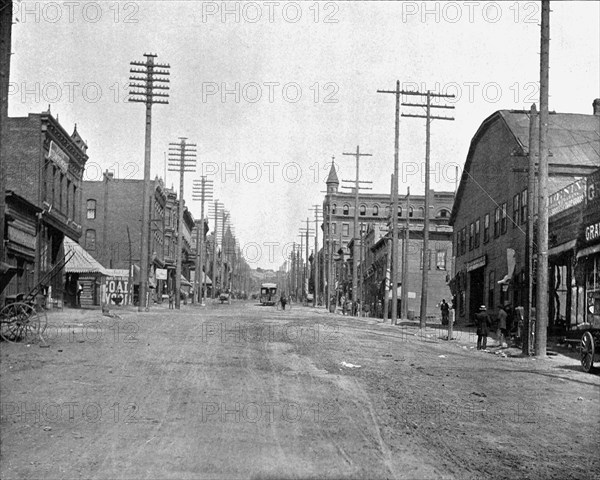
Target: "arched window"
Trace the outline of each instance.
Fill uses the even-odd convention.
[[[88,229],[87,231],[86,229],[85,240],[85,249],[88,250],[95,250],[96,246],[96,231],[93,229]]]
[[[348,204],[344,204],[343,209],[343,215],[349,215],[349,206]]]
[[[333,204],[332,207],[332,214],[335,215],[336,213],[336,208],[337,208],[336,204]]]
[[[402,216],[402,212],[403,212],[402,206],[398,206],[398,217],[401,217]]]
[[[86,218],[89,219],[95,219],[96,217],[96,200],[92,199],[88,199],[86,204],[87,212]]]
[[[412,206],[409,209],[409,217],[413,217],[414,215],[414,210]]]
[[[366,206],[364,205],[360,205],[360,209],[359,212],[360,216],[365,216],[366,214]]]
[[[449,211],[445,209],[442,209],[439,213],[439,217],[441,218],[445,218],[449,217]]]
[[[420,207],[419,209],[419,213],[422,219],[423,218],[425,217],[425,209],[424,207]]]
[[[379,207],[378,205],[374,205],[373,208],[373,216],[378,216],[379,214]]]
[[[390,206],[386,206],[386,215],[388,218],[391,214],[391,208]]]

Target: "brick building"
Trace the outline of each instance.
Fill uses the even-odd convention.
[[[128,179],[116,179],[111,172],[105,172],[102,181],[83,181],[82,199],[86,214],[83,220],[83,247],[109,269],[129,269],[130,263],[134,268],[134,299],[139,282],[137,266],[140,264],[142,204],[140,200],[143,194],[144,180]],[[151,182],[149,251],[150,255],[149,284],[156,289],[157,299],[161,301],[162,295],[175,288],[175,281],[179,198],[174,191],[164,186],[162,179],[156,178]],[[184,285],[189,287],[190,268],[194,268],[195,254],[195,242],[191,242],[194,223],[192,213],[184,206],[183,252],[182,273],[185,278]]]
[[[529,111],[500,110],[484,120],[472,139],[449,223],[454,227],[453,249],[455,260],[455,274],[452,284],[458,303],[457,320],[469,322],[480,305],[485,303],[489,310],[506,303],[528,309],[528,260],[527,255],[528,195]],[[596,170],[600,164],[600,117],[596,110],[594,115],[551,113],[549,117],[548,137],[549,155],[549,195]]]
[[[390,194],[363,193],[359,194],[359,235],[364,235],[362,253],[362,258],[359,258],[359,286],[362,290],[363,305],[371,305],[371,311],[375,311],[377,300],[383,300],[383,281],[385,277],[385,266],[388,256],[384,238],[389,238],[388,229],[390,220],[391,202]],[[327,191],[323,204],[325,215],[323,227],[326,250],[329,244],[333,248],[337,266],[335,270],[338,289],[337,296],[348,295],[351,283],[353,263],[352,252],[354,225],[354,193],[338,192],[339,182],[333,163],[326,181]],[[454,192],[438,192],[430,190],[430,258],[429,267],[432,272],[430,279],[430,297],[437,299],[428,305],[428,315],[434,315],[436,311],[435,305],[440,299],[449,297],[446,279],[450,264],[452,229],[448,224],[454,199]],[[411,195],[407,206],[406,200],[399,198],[398,217],[400,228],[399,245],[402,245],[402,229],[408,217],[411,232],[409,274],[410,290],[414,295],[409,298],[409,308],[414,309],[420,300],[421,267],[425,195]],[[322,260],[322,278],[326,278],[327,263]],[[326,258],[322,251],[321,259]],[[436,280],[439,275],[441,283]],[[439,264],[436,259],[440,255]]]
[[[75,128],[71,136],[47,110],[39,114],[30,114],[26,117],[8,118],[4,161],[8,205],[5,236],[7,247],[7,263],[17,269],[17,273],[8,284],[4,294],[11,295],[27,292],[53,271],[54,277],[43,280],[54,298],[62,298],[63,292],[74,290],[73,281],[64,282],[64,270],[52,270],[64,257],[63,239],[67,236],[77,242],[81,235],[81,189],[83,173],[87,159],[87,146]]]

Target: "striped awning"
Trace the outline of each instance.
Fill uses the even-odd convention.
[[[65,236],[63,240],[65,256],[70,256],[72,251],[73,252],[72,256],[66,265],[65,270],[67,273],[94,274],[108,275],[107,270],[85,250],[77,243],[73,240]]]

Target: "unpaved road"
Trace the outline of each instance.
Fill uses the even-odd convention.
[[[414,337],[415,329],[401,329],[369,319],[354,319],[298,306],[287,312],[242,302],[229,305],[188,306],[177,312],[159,306],[148,313],[125,312],[119,321],[93,312],[53,313],[47,333],[49,346],[0,344],[1,401],[0,478],[184,479],[391,478],[476,478],[583,479],[600,477],[600,376],[580,372],[577,361],[561,355],[542,361],[526,358],[504,358],[471,349],[473,338],[462,337],[450,344],[433,336]]]

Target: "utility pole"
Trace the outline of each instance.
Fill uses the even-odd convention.
[[[204,259],[204,210],[205,202],[212,200],[213,190],[213,184],[212,180],[207,180],[206,176],[201,176],[199,180],[195,180],[193,186],[193,200],[201,200],[201,226],[197,230],[196,249],[197,251],[196,260],[195,290],[199,304],[204,305],[205,285]],[[198,288],[199,281],[201,283]]]
[[[149,208],[151,165],[151,138],[152,104],[168,104],[168,92],[169,86],[163,84],[169,82],[167,77],[170,73],[168,64],[155,64],[154,59],[158,56],[154,54],[144,54],[146,62],[132,61],[130,65],[142,68],[130,68],[130,93],[129,102],[145,103],[146,109],[144,172],[144,178],[142,208],[141,252],[140,263],[140,280],[138,300],[138,311],[142,312],[150,305],[146,305],[148,288],[149,250],[148,240],[149,228],[148,218]]]
[[[220,288],[222,292],[225,287],[225,262],[226,246],[225,235],[226,229],[225,229],[227,221],[229,216],[229,212],[223,208],[221,226],[222,230],[221,239],[221,273]]]
[[[179,137],[181,142],[175,143],[169,143],[169,171],[178,171],[180,175],[179,201],[178,208],[178,224],[177,247],[176,274],[176,285],[175,308],[180,310],[180,298],[182,269],[183,235],[184,199],[184,172],[195,172],[196,154],[196,144],[186,143],[187,137]]]
[[[320,291],[320,273],[319,250],[318,231],[319,227],[318,223],[320,210],[319,212],[320,205],[313,205],[315,216],[315,267],[314,280],[315,288],[314,286],[315,294],[313,300],[313,307],[317,307],[319,303],[318,304],[318,299]]]
[[[536,187],[536,166],[538,154],[537,149],[538,145],[537,138],[538,113],[534,103],[530,108],[529,127],[528,171],[527,208],[528,220],[526,237],[527,241],[528,289],[528,295],[525,330],[523,336],[522,349],[522,353],[526,355],[531,355],[533,345],[531,345],[531,333],[534,326],[533,320],[534,318],[533,308],[535,292],[534,265],[535,251],[534,234],[536,213],[535,202],[536,197],[535,193]]]
[[[430,255],[428,242],[429,238],[430,177],[429,173],[430,169],[430,124],[433,119],[448,120],[455,120],[451,117],[443,117],[431,115],[431,108],[454,109],[454,106],[442,105],[431,105],[431,97],[454,98],[454,95],[444,94],[435,94],[428,90],[426,93],[412,92],[411,95],[426,96],[426,104],[402,103],[403,106],[417,107],[421,107],[425,108],[426,115],[412,114],[402,114],[403,117],[422,118],[426,119],[426,144],[425,167],[425,191],[423,243],[422,262],[423,267],[422,276],[421,301],[420,310],[420,328],[425,328],[426,324],[428,288],[428,275],[430,263]]]
[[[391,312],[391,323],[396,325],[397,319],[397,249],[398,227],[397,223],[398,201],[398,185],[399,163],[399,124],[400,96],[403,92],[400,88],[400,83],[398,79],[396,85],[396,89],[392,91],[386,90],[377,90],[377,93],[391,93],[395,95],[395,150],[394,159],[393,182],[391,191],[392,203],[392,217],[391,221],[392,225],[392,232],[391,257],[392,261],[391,270],[392,301]],[[385,301],[387,304],[387,291]]]
[[[549,0],[542,0],[541,26],[540,71],[540,112],[539,135],[539,169],[538,234],[537,294],[536,311],[536,325],[535,354],[542,359],[546,357],[548,312],[548,168],[548,149],[547,144],[549,113],[548,99],[549,93],[549,45],[550,41],[549,30],[550,4]]]
[[[312,234],[313,232],[309,225],[309,219],[307,216],[306,221],[306,228],[300,228],[301,250],[305,249],[305,257],[302,263],[302,284],[303,298],[307,301],[309,278],[308,272],[309,256],[309,234]]]
[[[212,278],[211,298],[215,299],[216,286],[217,266],[217,254],[218,232],[218,214],[222,211],[223,205],[219,201],[215,199],[214,202],[213,212],[209,212],[209,214],[214,214],[213,238],[212,253],[213,257]]]
[[[358,220],[359,216],[359,183],[366,183],[371,184],[371,181],[359,181],[359,167],[360,157],[368,157],[373,155],[371,154],[360,153],[360,149],[357,145],[355,153],[343,153],[343,155],[350,156],[354,156],[356,161],[356,171],[354,183],[354,209],[353,248],[353,266],[352,289],[352,298],[353,306],[357,301],[359,296],[358,293],[358,258],[359,238],[358,234],[359,230]],[[348,182],[350,180],[341,180],[344,182]],[[341,188],[350,188],[344,186]],[[368,190],[372,188],[364,188]]]
[[[6,207],[6,167],[8,132],[8,105],[10,74],[11,47],[13,4],[13,0],[8,0],[2,3],[5,5],[0,10],[0,103],[0,263],[4,263],[6,259],[5,239]],[[0,305],[5,305],[5,300],[4,291],[0,291]]]
[[[410,219],[409,215],[410,207],[410,187],[407,185],[406,206],[406,220],[403,245],[402,262],[402,279],[401,302],[401,319],[408,319],[408,260],[409,246],[408,246],[410,235]]]

